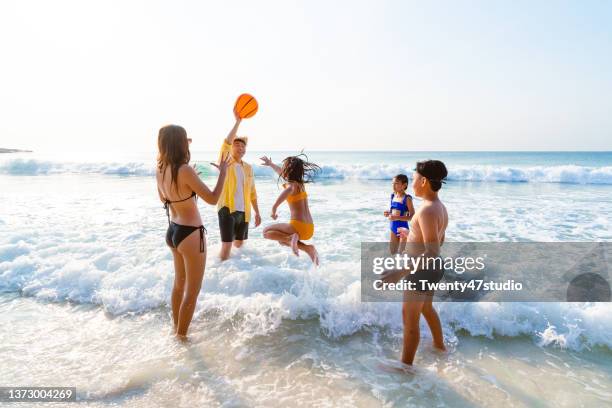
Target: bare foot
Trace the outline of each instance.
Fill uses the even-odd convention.
[[[314,245],[306,245],[306,247],[304,250],[309,256],[312,262],[317,266],[319,265],[319,259],[318,254]]]
[[[379,369],[388,373],[398,374],[415,375],[417,370],[411,365],[406,364],[399,361],[387,361],[383,362],[379,362],[378,369]]]
[[[299,239],[299,235],[296,233],[294,233],[291,237],[291,248],[293,252],[296,256],[299,256],[298,243]]]
[[[432,343],[432,346],[434,350],[442,353],[447,352],[447,350],[444,344],[438,345],[437,345],[434,343]]]

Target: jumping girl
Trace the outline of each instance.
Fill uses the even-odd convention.
[[[307,195],[304,185],[312,181],[313,175],[321,169],[317,165],[304,160],[300,156],[307,157],[303,154],[296,156],[290,156],[284,159],[281,167],[273,163],[269,157],[261,157],[263,164],[272,168],[284,182],[284,189],[272,207],[271,219],[277,220],[276,210],[286,200],[290,208],[291,218],[289,223],[277,223],[264,228],[264,238],[278,241],[281,245],[290,246],[297,257],[300,249],[308,254],[313,263],[319,265],[318,255],[315,246],[306,244],[302,241],[308,240],[313,236],[314,230],[313,220],[309,209]]]

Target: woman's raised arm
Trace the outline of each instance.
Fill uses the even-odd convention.
[[[219,164],[211,163],[211,164],[219,169],[219,176],[216,184],[212,192],[205,183],[200,178],[196,172],[195,169],[189,166],[182,166],[179,171],[182,175],[181,177],[190,188],[200,197],[209,204],[214,205],[218,202],[220,195],[222,191],[230,159],[227,153],[222,159]]]

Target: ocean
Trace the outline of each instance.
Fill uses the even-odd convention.
[[[399,173],[411,174],[417,159],[440,159],[450,169],[448,182],[441,191],[450,219],[445,239],[457,242],[612,242],[612,152],[325,152],[305,152],[323,169],[315,182],[307,187],[315,228],[314,242],[321,258],[320,268],[314,268],[306,255],[295,258],[288,249],[262,238],[261,231],[271,222],[269,211],[281,189],[270,169],[255,165],[256,185],[263,224],[250,230],[248,243],[223,264],[217,258],[220,242],[215,208],[197,201],[207,230],[208,262],[188,345],[174,341],[169,305],[173,276],[172,257],[164,241],[167,220],[155,188],[155,153],[17,153],[0,155],[0,354],[3,385],[76,386],[80,405],[95,407],[114,405],[134,407],[169,406],[284,406],[288,404],[337,406],[604,406],[612,401],[612,304],[602,303],[436,303],[450,352],[441,355],[433,350],[425,322],[421,322],[421,343],[412,373],[398,373],[387,368],[399,359],[402,337],[401,304],[360,302],[360,242],[388,240],[388,224],[382,214],[388,205],[392,177]],[[216,172],[208,163],[216,159],[217,152],[193,151],[192,156],[208,186],[214,183]],[[257,165],[263,152],[248,152],[244,160]],[[266,152],[277,162],[293,152]],[[280,207],[279,221],[288,220],[288,208]]]

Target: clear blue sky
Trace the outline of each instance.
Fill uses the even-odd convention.
[[[232,125],[231,107],[236,96],[245,90],[259,98],[261,109],[256,117],[245,122],[241,132],[250,136],[252,149],[432,150],[612,150],[612,1],[395,1],[272,1],[190,2],[164,1],[1,1],[0,6],[0,147],[47,149],[154,150],[158,127],[169,122],[183,124],[194,139],[194,149],[215,149]]]

